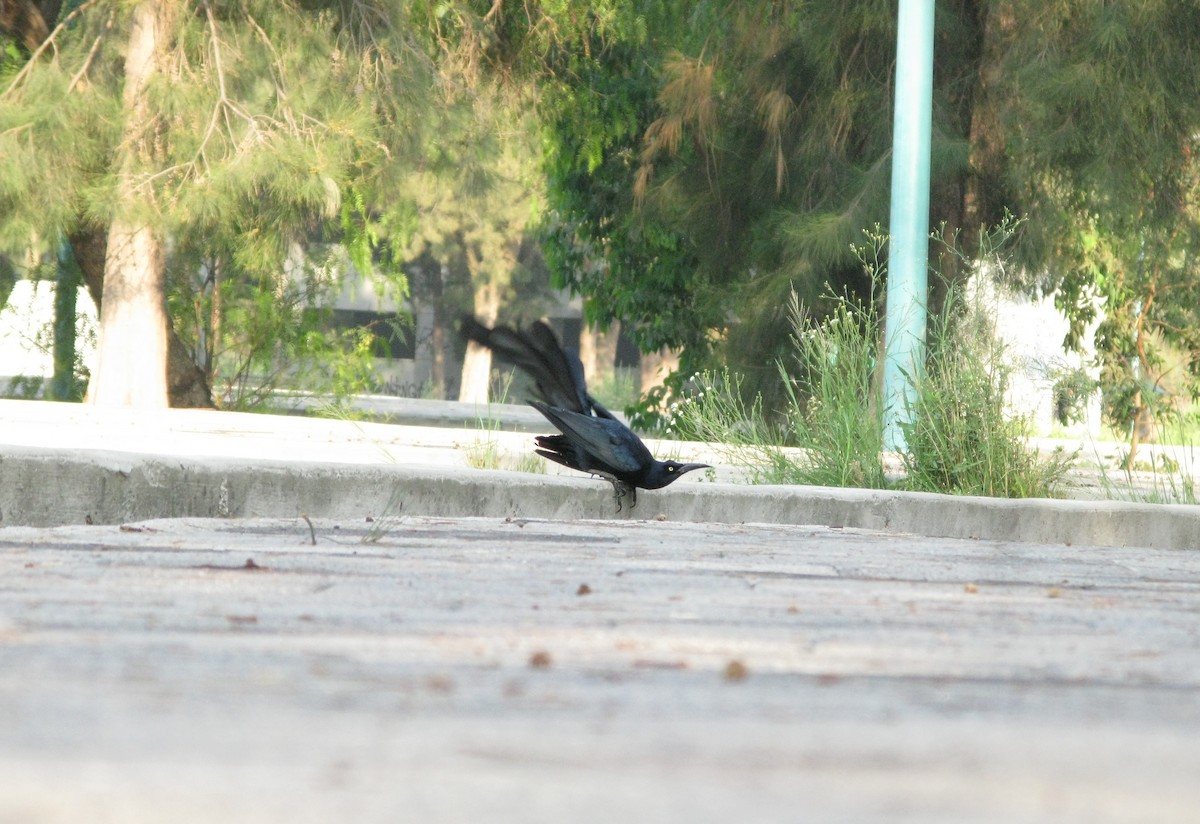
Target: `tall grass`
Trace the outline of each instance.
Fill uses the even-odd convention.
[[[492,375],[485,414],[477,417],[476,427],[479,434],[473,442],[463,447],[465,461],[469,467],[480,469],[499,469],[503,468],[526,473],[545,474],[546,462],[535,454],[524,451],[513,457],[500,443],[497,436],[502,430],[501,422],[493,410],[493,403],[500,405],[507,403],[513,380],[513,372],[499,371]]]
[[[745,467],[750,481],[872,488],[887,488],[1008,497],[1043,497],[1056,495],[1074,458],[1060,452],[1044,457],[1027,445],[1030,423],[1005,409],[1005,392],[1012,371],[985,307],[968,305],[960,292],[951,291],[941,312],[931,319],[928,329],[928,353],[923,374],[914,375],[915,395],[904,429],[906,443],[901,477],[890,478],[883,463],[883,415],[878,402],[883,325],[878,307],[882,302],[884,237],[868,234],[870,243],[855,249],[875,285],[866,299],[830,294],[833,309],[824,319],[812,319],[792,297],[793,357],[777,364],[787,400],[786,408],[768,415],[759,396],[748,404],[741,398],[739,379],[727,372],[698,375],[699,391],[673,408],[674,425],[687,435],[723,444],[730,462]]]
[[[832,314],[819,322],[812,322],[793,293],[791,306],[794,378],[783,361],[777,364],[789,403],[785,416],[791,441],[805,450],[803,482],[816,485],[879,488],[887,486],[881,450],[883,424],[874,389],[882,327],[873,294],[864,302],[845,294],[834,298]]]
[[[763,413],[761,396],[757,397],[747,406],[743,398],[741,377],[726,370],[694,374],[693,379],[698,388],[683,401],[672,404],[668,411],[665,428],[669,434],[687,439],[711,442],[727,463],[743,468],[748,482],[758,484],[786,484],[811,483],[803,465],[795,460],[782,445],[786,438],[785,429],[768,422]]]
[[[906,474],[904,488],[958,494],[1003,497],[1051,497],[1057,494],[1072,461],[1060,451],[1045,457],[1027,445],[1033,429],[1029,420],[1006,409],[1006,393],[1012,370],[1004,345],[996,336],[989,307],[968,303],[961,291],[951,290],[942,312],[930,319],[929,332],[930,346],[923,375],[917,377],[915,400],[903,427],[907,446],[902,458]]]
[[[1148,503],[1174,503],[1196,505],[1200,500],[1197,494],[1196,468],[1193,462],[1196,442],[1195,420],[1183,415],[1176,415],[1165,422],[1161,427],[1159,444],[1142,448],[1149,453],[1146,457],[1131,461],[1128,451],[1118,452],[1111,466],[1096,450],[1095,462],[1099,469],[1099,488],[1105,498]]]

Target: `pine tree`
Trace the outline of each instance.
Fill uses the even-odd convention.
[[[996,129],[1004,136],[1005,163],[994,178],[1029,219],[1021,250],[1035,287],[1052,293],[1073,322],[1071,343],[1077,344],[1084,327],[1104,311],[1096,339],[1107,416],[1133,438],[1130,461],[1149,420],[1172,408],[1171,394],[1184,387],[1195,397],[1200,391],[1200,174],[1196,156],[1200,118],[1200,6],[1192,2],[1113,4],[1013,1],[994,4],[991,51],[995,56],[988,106]],[[1167,375],[1163,349],[1180,352],[1185,373]]]
[[[534,116],[537,92],[525,50],[532,6],[511,8],[501,4],[448,4],[437,22],[443,83],[431,121],[422,167],[396,181],[405,203],[413,206],[411,240],[404,249],[409,257],[422,260],[429,275],[437,279],[436,324],[444,329],[457,323],[457,313],[444,312],[451,305],[460,312],[467,310],[489,326],[496,323],[520,288],[523,297],[513,320],[525,320],[539,314],[538,288],[532,282],[541,259],[533,247],[531,225],[544,200],[544,185],[538,174],[539,128]],[[466,349],[458,395],[460,401],[483,403],[488,400],[491,351],[471,342]]]
[[[863,291],[860,269],[850,249],[864,229],[887,224],[895,3],[793,2],[650,4],[639,28],[610,27],[554,66],[550,82],[560,106],[549,113],[553,260],[560,277],[585,295],[589,311],[636,329],[644,346],[684,345],[686,373],[716,350],[739,370],[774,381],[770,363],[787,341],[785,295],[794,289],[818,316],[825,285]],[[1188,352],[1200,351],[1195,339],[1195,137],[1200,131],[1199,9],[1195,2],[1089,3],[1072,0],[942,0],[936,10],[932,223],[972,248],[982,227],[998,222],[1006,211],[1027,216],[1016,246],[1032,287],[1054,292],[1081,329],[1103,295],[1110,313],[1100,343],[1111,372],[1135,359],[1149,329]],[[938,262],[950,281],[968,274],[950,256]]]
[[[101,355],[92,395],[100,403],[162,404],[167,337],[158,337],[167,288],[190,282],[178,272],[196,263],[176,252],[200,249],[268,289],[278,280],[290,248],[320,229],[339,237],[342,195],[354,187],[372,198],[387,166],[412,161],[431,72],[429,43],[419,39],[425,25],[410,25],[411,4],[400,2],[308,3],[250,0],[130,4],[113,0],[86,0],[71,7],[26,61],[8,61],[0,86],[0,152],[8,161],[0,171],[0,248],[24,249],[69,236],[93,294],[98,294],[97,260],[103,260]],[[147,267],[129,280],[121,278],[123,260]],[[146,44],[146,60],[138,60],[137,44]]]

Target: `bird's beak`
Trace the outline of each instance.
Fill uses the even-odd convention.
[[[681,475],[697,469],[702,469],[711,468],[711,465],[700,463],[687,463],[680,466],[678,470],[678,474]]]

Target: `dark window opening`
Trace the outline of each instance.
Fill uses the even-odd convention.
[[[334,309],[333,314],[333,325],[339,331],[352,329],[365,328],[372,333],[371,353],[373,357],[410,360],[415,359],[416,345],[416,336],[414,327],[397,313],[385,313],[357,310]]]

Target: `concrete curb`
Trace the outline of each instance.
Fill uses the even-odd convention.
[[[164,517],[271,517],[386,518],[404,515],[501,517],[551,519],[663,519],[687,522],[811,524],[923,536],[1080,545],[1177,549],[1200,549],[1200,507],[1103,501],[974,498],[923,493],[807,487],[691,483],[641,495],[637,509],[615,513],[609,485],[596,480],[485,470],[407,465],[370,465],[153,455],[92,450],[5,446],[0,451],[0,526],[49,526],[86,523],[109,524]]]

